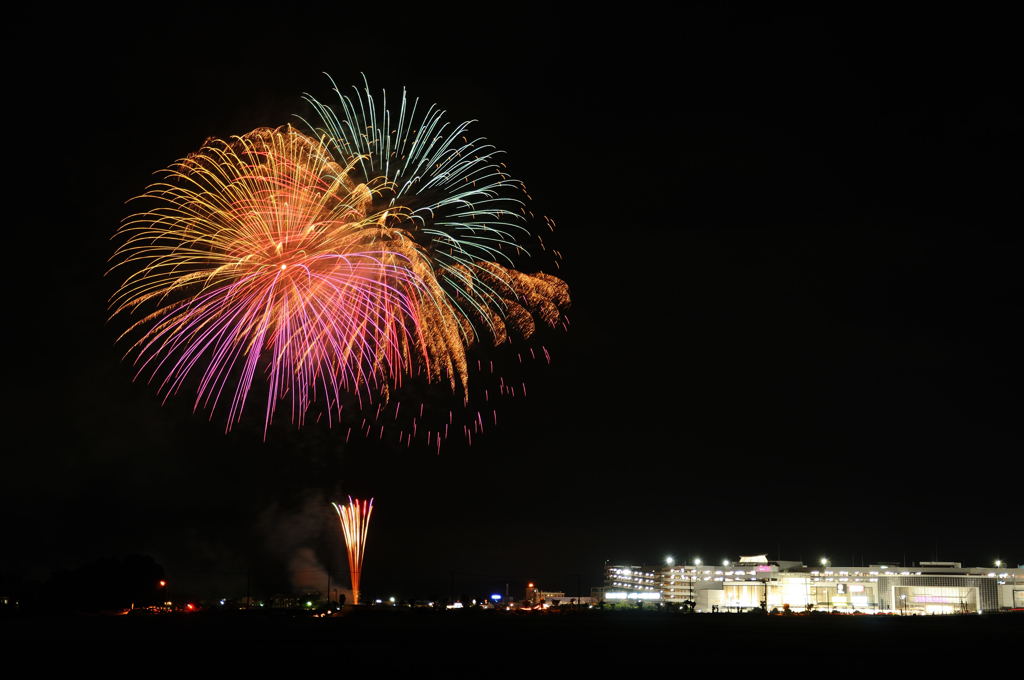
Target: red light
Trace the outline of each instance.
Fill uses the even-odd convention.
[[[186,610],[190,611],[194,611],[196,609],[195,608],[194,604],[190,603],[189,602],[186,606]]]
[[[165,580],[160,580],[158,583],[159,587],[164,588],[162,587],[166,587],[167,583]]]

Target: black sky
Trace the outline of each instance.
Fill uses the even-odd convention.
[[[583,16],[567,13],[364,16],[312,6],[283,12],[179,10],[139,17],[93,11],[13,18],[6,47],[11,255],[8,307],[8,444],[3,479],[4,571],[37,577],[105,555],[151,553],[186,591],[237,594],[249,572],[263,590],[285,589],[289,574],[341,559],[327,502],[349,492],[378,499],[363,583],[367,590],[427,596],[458,589],[535,579],[557,588],[597,585],[603,560],[643,562],[698,554],[708,562],[752,551],[804,561],[828,554],[834,562],[945,559],[1020,562],[1021,401],[1016,363],[1021,343],[1019,160],[1009,150],[1021,127],[1012,21],[990,14],[748,14],[717,5],[675,15]],[[114,282],[103,277],[112,234],[154,172],[214,137],[290,121],[304,92],[329,96],[325,71],[346,87],[366,73],[373,88],[401,88],[439,104],[505,150],[513,174],[527,182],[537,213],[553,216],[574,300],[570,331],[541,338],[554,354],[551,366],[527,368],[530,396],[502,406],[500,428],[467,448],[453,441],[440,455],[360,441],[344,445],[337,430],[276,428],[266,444],[258,421],[226,434],[181,398],[162,407],[152,387],[133,383],[104,317]]]

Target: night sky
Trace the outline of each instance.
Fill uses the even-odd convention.
[[[135,17],[85,10],[10,18],[7,62],[8,240],[7,351],[7,441],[2,481],[3,572],[36,579],[106,556],[152,554],[182,593],[238,597],[248,580],[259,594],[324,584],[322,569],[342,576],[340,536],[329,502],[350,494],[377,498],[362,582],[367,593],[429,598],[534,580],[552,590],[599,585],[604,561],[640,563],[700,556],[707,562],[765,551],[773,558],[865,563],[950,559],[972,564],[1024,561],[1020,537],[1021,397],[1015,365],[1022,345],[1019,224],[1020,168],[1009,149],[1020,128],[1015,24],[998,15],[746,14],[716,5],[677,15],[474,14],[365,15],[305,9],[208,15],[205,10]],[[522,347],[548,347],[553,361],[523,367],[529,397],[501,404],[499,427],[467,447],[453,436],[440,453],[359,439],[315,424],[298,431],[280,422],[265,441],[258,412],[225,436],[223,415],[193,414],[188,396],[167,403],[123,363],[106,302],[118,283],[105,275],[114,231],[157,170],[199,147],[204,139],[284,124],[303,111],[302,92],[330,99],[325,71],[344,88],[361,82],[435,101],[506,152],[509,168],[529,187],[535,213],[552,216],[573,301],[568,332],[549,332]],[[483,349],[472,355],[486,361],[501,353]]]

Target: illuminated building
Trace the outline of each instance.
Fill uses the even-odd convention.
[[[614,565],[605,568],[604,599],[609,602],[638,599],[680,605],[692,602],[696,611],[740,612],[755,608],[852,612],[874,613],[931,614],[973,613],[1024,607],[1024,566],[1013,569],[1003,566],[994,568],[964,567],[958,562],[921,562],[915,567],[882,564],[854,567],[834,566],[824,559],[821,567],[809,567],[797,561],[769,561],[765,555],[744,556],[736,563],[717,566],[699,564],[658,566]]]
[[[591,596],[558,596],[546,598],[543,603],[546,607],[557,606],[572,606],[589,607],[599,603],[599,599]]]
[[[530,606],[543,606],[544,608],[567,605],[576,606],[589,606],[598,604],[601,598],[601,592],[588,596],[566,596],[563,591],[543,591],[538,589],[535,583],[529,582],[526,588],[524,602]]]
[[[605,585],[604,600],[643,600],[658,601],[662,600],[663,582],[663,576],[661,567],[654,567],[634,565],[617,565],[605,567]]]

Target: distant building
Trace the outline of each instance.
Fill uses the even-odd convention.
[[[605,568],[605,587],[604,597],[605,601],[628,600],[635,600],[658,601],[662,600],[667,583],[662,572],[664,568],[638,565],[612,565]]]
[[[565,598],[565,593],[562,591],[537,591],[537,596],[541,601],[548,600],[555,598]]]
[[[544,600],[543,604],[547,606],[589,606],[599,604],[599,599],[592,596],[571,596],[557,595]]]
[[[638,600],[681,605],[692,603],[696,611],[745,611],[756,608],[806,610],[876,613],[932,614],[975,613],[1024,607],[1024,569],[964,567],[958,562],[921,562],[915,567],[879,564],[862,567],[832,566],[809,567],[797,561],[768,560],[767,555],[743,556],[737,563],[717,566],[699,564],[658,566],[612,565],[606,567],[603,600],[608,601]]]
[[[538,589],[535,583],[529,582],[526,588],[524,601],[532,607],[571,606],[589,606],[599,604],[601,597],[601,589],[597,589],[597,595],[592,591],[591,596],[566,596],[563,591],[543,591]]]
[[[300,595],[290,594],[279,594],[275,595],[270,598],[270,607],[274,609],[308,609],[321,604],[322,598],[321,593],[315,591],[311,591]]]

